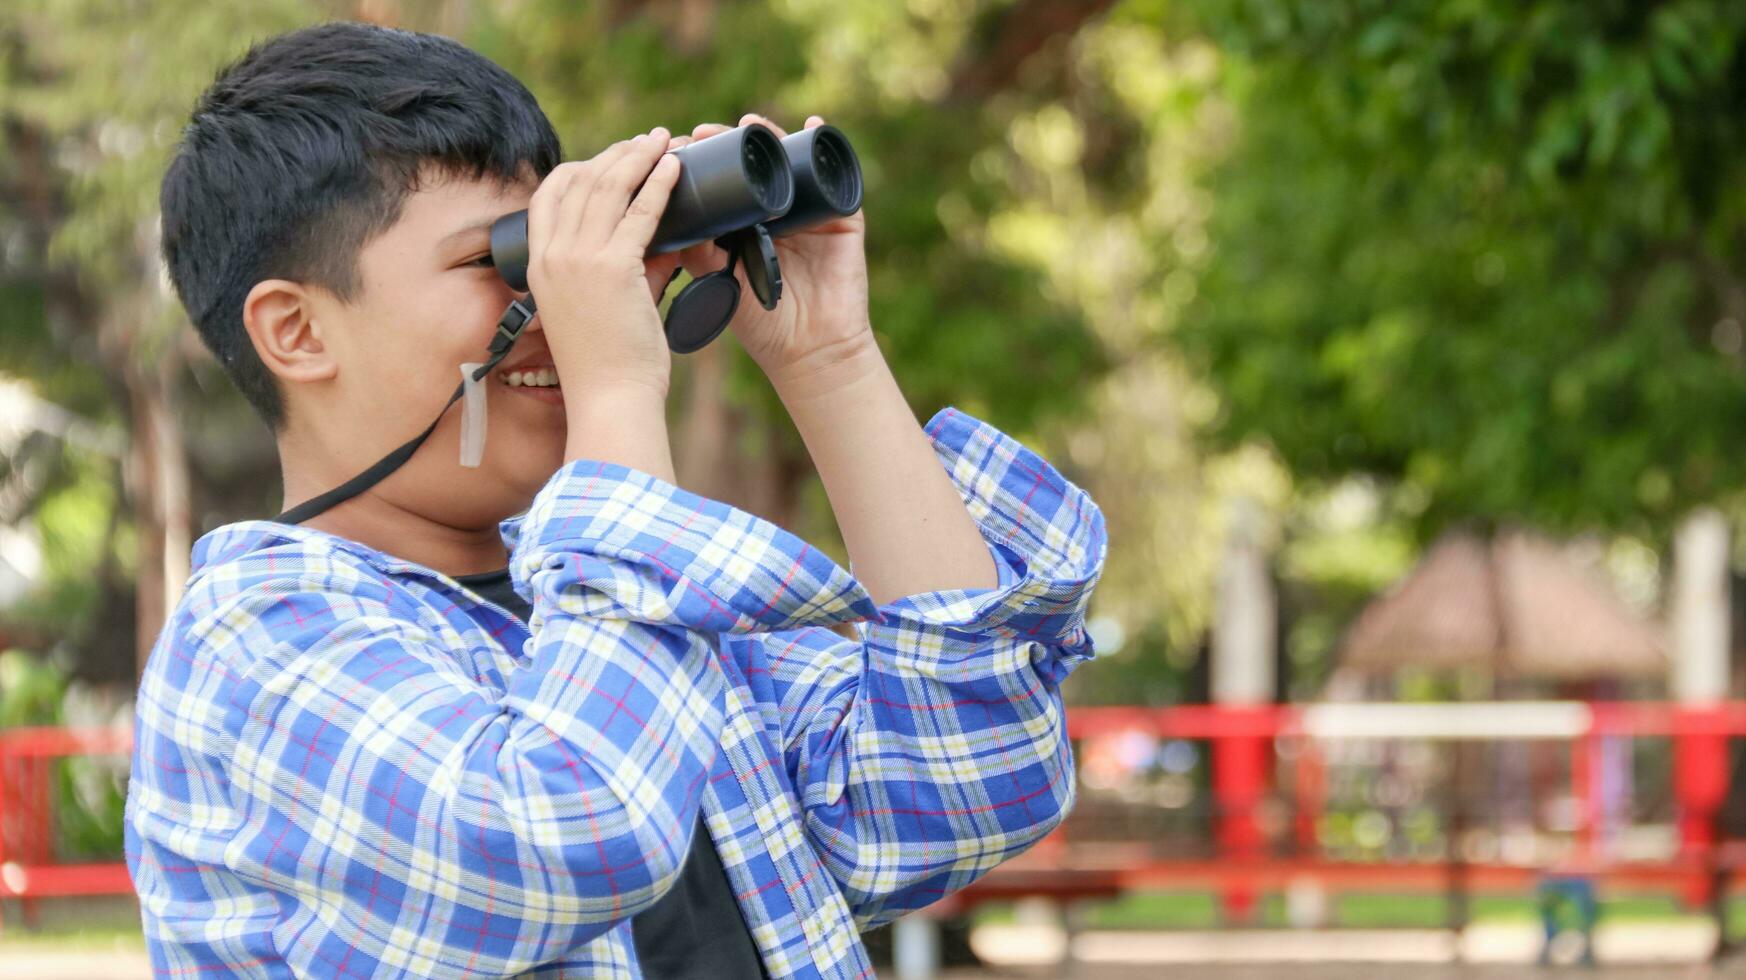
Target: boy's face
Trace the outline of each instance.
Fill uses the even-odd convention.
[[[343,481],[427,427],[461,379],[460,364],[485,361],[498,318],[516,296],[489,264],[489,225],[497,216],[527,207],[538,182],[531,175],[502,191],[494,179],[432,178],[407,197],[399,221],[363,247],[357,262],[361,287],[348,305],[319,290],[312,301],[337,371],[319,389],[288,393],[292,414],[309,420]],[[462,405],[457,403],[413,457],[373,491],[398,507],[458,530],[481,529],[524,509],[562,462],[567,420],[560,389],[509,385],[510,373],[554,370],[541,322],[537,317],[486,381],[488,427],[482,465],[470,469],[459,464]]]

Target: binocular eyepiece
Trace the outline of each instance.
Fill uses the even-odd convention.
[[[685,354],[705,346],[725,328],[738,305],[739,284],[732,274],[736,263],[745,263],[748,282],[765,309],[774,309],[780,300],[782,279],[772,239],[855,213],[862,204],[863,182],[859,162],[847,138],[830,124],[809,128],[779,140],[768,127],[753,123],[668,151],[681,160],[682,170],[647,251],[663,255],[712,239],[730,255],[727,268],[693,279],[669,305],[665,324],[670,349]],[[490,244],[494,265],[504,281],[517,291],[526,291],[529,259],[526,210],[499,217],[490,230]]]

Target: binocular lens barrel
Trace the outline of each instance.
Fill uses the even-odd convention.
[[[779,141],[769,128],[754,123],[669,151],[681,160],[681,172],[648,250],[650,254],[663,254],[722,237],[763,222],[772,236],[790,234],[860,209],[864,193],[860,164],[846,136],[829,124],[802,130]],[[527,291],[527,212],[523,210],[500,217],[489,232],[493,259],[500,276],[516,291]]]
[[[795,202],[786,214],[765,223],[772,236],[781,237],[839,217],[851,215],[862,207],[863,181],[859,162],[847,138],[833,126],[822,125],[790,135],[782,141],[795,184]]]
[[[772,131],[762,125],[750,124],[671,151],[682,161],[682,171],[649,247],[650,254],[668,253],[716,238],[787,212],[795,200],[795,181],[782,146]]]

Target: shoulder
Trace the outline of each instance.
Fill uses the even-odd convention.
[[[344,624],[416,619],[414,597],[389,572],[333,536],[308,529],[258,520],[224,526],[203,537],[194,549],[195,568],[159,644],[244,669],[255,660],[286,649],[305,647]]]

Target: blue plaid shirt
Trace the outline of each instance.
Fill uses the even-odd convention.
[[[534,607],[528,627],[443,574],[314,529],[257,521],[225,526],[199,539],[186,594],[155,646],[143,679],[127,811],[127,852],[154,967],[161,976],[339,977],[638,976],[628,918],[652,904],[680,871],[700,809],[771,977],[858,977],[872,974],[858,931],[936,901],[1047,834],[1072,806],[1075,780],[1058,684],[1093,651],[1082,621],[1107,545],[1098,507],[1043,460],[992,427],[948,409],[927,430],[996,559],[998,587],[925,593],[877,606],[860,584],[827,556],[773,524],[632,469],[588,460],[564,465],[520,517],[502,523],[514,585]],[[828,627],[854,623],[854,641]]]

